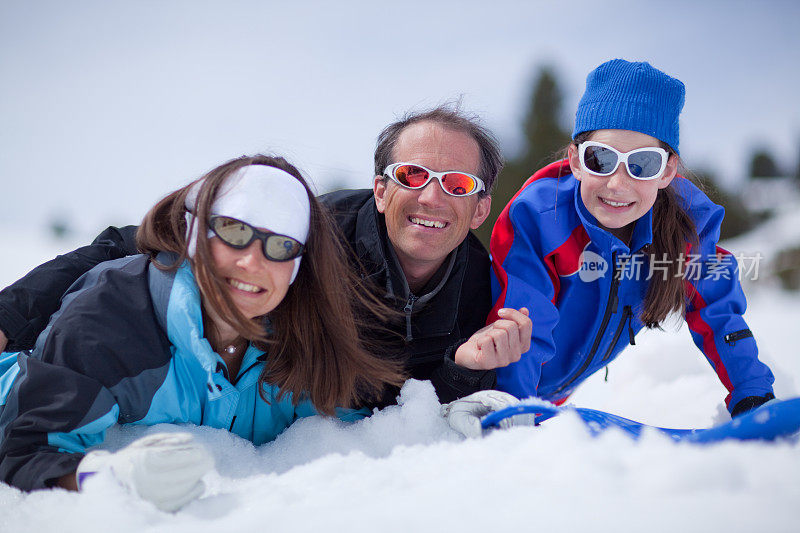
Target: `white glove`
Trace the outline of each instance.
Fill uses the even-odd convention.
[[[88,453],[79,464],[76,473],[79,489],[88,477],[100,471],[110,471],[116,480],[143,499],[149,501],[162,511],[175,511],[201,495],[204,489],[201,477],[213,468],[214,464],[212,456],[201,444],[193,442],[192,435],[185,433],[158,433],[140,439],[114,453],[103,451],[95,451]]]
[[[501,391],[491,390],[483,390],[447,404],[442,405],[441,412],[442,416],[446,418],[451,428],[469,438],[481,437],[483,433],[481,426],[481,418],[492,412],[521,403],[518,399],[512,395]],[[506,418],[500,422],[500,428],[507,428],[517,425],[534,425],[535,414],[525,414]]]

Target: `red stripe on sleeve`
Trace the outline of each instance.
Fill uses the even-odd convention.
[[[564,159],[553,163],[541,169],[535,173],[527,180],[504,208],[494,225],[490,241],[490,251],[492,258],[492,267],[501,287],[501,291],[487,319],[487,324],[494,322],[498,318],[497,311],[504,306],[508,284],[508,276],[502,266],[514,241],[514,230],[509,214],[510,207],[519,195],[532,183],[543,178],[558,178],[571,172],[568,161]]]
[[[720,380],[730,394],[734,390],[727,371],[722,362],[714,340],[714,331],[707,322],[703,320],[699,311],[707,306],[699,292],[690,282],[686,281],[685,286],[687,295],[694,310],[686,313],[686,319],[687,323],[691,329],[701,335],[703,339],[703,351],[705,355],[711,363]],[[727,406],[730,400],[731,395],[729,394],[725,401]]]

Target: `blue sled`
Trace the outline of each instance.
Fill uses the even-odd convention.
[[[605,412],[591,409],[528,404],[509,407],[492,413],[482,419],[482,428],[490,429],[498,426],[501,420],[515,415],[536,413],[535,425],[565,412],[576,412],[586,424],[592,435],[597,435],[610,427],[616,427],[626,432],[634,439],[638,439],[645,427],[653,428],[669,436],[674,440],[697,443],[712,443],[727,439],[744,440],[773,440],[779,437],[790,437],[800,431],[800,397],[788,400],[774,401],[744,414],[726,423],[708,429],[673,429],[650,426]]]

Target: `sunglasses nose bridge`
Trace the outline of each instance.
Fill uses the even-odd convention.
[[[623,174],[627,174],[627,162],[626,155],[624,155],[618,151],[614,151],[616,158],[616,162],[614,167],[609,177],[613,177],[616,173],[617,174],[621,169]]]
[[[612,170],[606,175],[609,181],[610,180],[619,174],[622,178],[626,178],[629,176],[629,172],[627,164],[627,157],[619,152],[617,151],[613,151],[616,157],[616,161]]]

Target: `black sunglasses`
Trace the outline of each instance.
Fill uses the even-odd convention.
[[[302,254],[304,246],[294,238],[276,233],[261,231],[246,223],[230,217],[220,216],[212,216],[209,220],[209,229],[226,244],[237,249],[243,249],[247,247],[256,239],[260,240],[263,244],[262,251],[268,260],[279,262],[288,261],[296,258]]]

